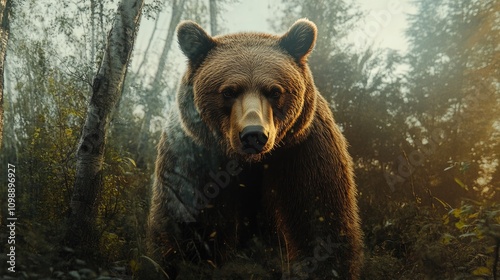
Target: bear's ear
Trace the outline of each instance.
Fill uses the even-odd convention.
[[[312,22],[306,19],[298,19],[292,26],[287,33],[284,34],[280,39],[279,45],[287,51],[291,55],[300,63],[303,63],[312,50],[315,44],[317,34],[317,30],[316,25]]]
[[[182,51],[187,57],[190,61],[196,64],[201,62],[211,49],[215,47],[216,43],[205,31],[205,30],[196,23],[192,21],[183,21],[178,25],[177,30],[177,35],[179,44]]]

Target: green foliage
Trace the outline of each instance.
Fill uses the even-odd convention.
[[[471,247],[470,254],[468,258],[470,261],[469,265],[471,273],[478,276],[491,276],[493,269],[495,259],[494,253],[500,239],[500,205],[496,203],[491,204],[487,202],[480,203],[478,202],[472,202],[468,203],[463,203],[460,208],[452,209],[448,214],[443,216],[444,224],[451,226],[450,232],[443,235],[442,243],[448,246],[454,246],[460,248]]]
[[[104,169],[105,174],[103,190],[100,195],[100,204],[98,208],[98,226],[102,232],[101,241],[101,251],[105,259],[111,262],[122,259],[124,256],[128,255],[128,251],[137,246],[141,246],[140,241],[144,235],[143,228],[145,228],[146,217],[149,194],[149,174],[139,169],[135,166],[135,162],[132,158],[122,156],[110,148],[106,155],[106,163]]]
[[[104,186],[98,205],[99,217],[98,224],[101,235],[100,249],[95,260],[82,260],[75,258],[75,252],[61,243],[64,234],[75,177],[75,154],[87,109],[88,99],[91,93],[90,76],[93,66],[92,59],[87,58],[103,39],[97,31],[95,40],[85,37],[73,40],[75,29],[91,27],[88,23],[78,26],[79,15],[69,15],[65,5],[45,20],[38,15],[50,7],[46,2],[26,1],[17,12],[17,20],[13,27],[14,34],[9,54],[10,70],[9,80],[11,84],[6,102],[6,117],[4,149],[1,155],[2,161],[15,164],[19,175],[16,188],[17,214],[22,221],[18,228],[16,244],[19,253],[17,258],[26,279],[38,279],[49,276],[53,279],[66,279],[79,276],[83,279],[95,279],[97,274],[118,276],[125,273],[125,266],[122,261],[126,259],[131,248],[141,248],[146,218],[151,170],[136,168],[134,150],[128,148],[128,138],[121,136],[107,139],[104,169]],[[43,24],[36,25],[38,33],[28,36],[23,36],[27,31],[22,25],[37,20],[41,22],[50,20],[49,25],[55,29],[45,28]],[[96,9],[95,20],[102,25],[106,24],[106,2],[102,10]],[[31,19],[24,13],[27,7],[35,10]],[[89,12],[83,2],[76,5],[84,5],[79,13]],[[133,117],[127,116],[131,120],[127,127],[133,130]],[[60,46],[61,42],[68,43],[64,48]],[[97,24],[95,30],[104,30]],[[5,197],[2,189],[0,196]],[[58,36],[58,32],[67,36]]]
[[[54,71],[47,76],[44,87],[45,93],[44,106],[33,111],[31,117],[24,112],[17,117],[25,120],[27,125],[23,127],[25,134],[18,135],[21,139],[20,146],[22,146],[21,152],[17,155],[21,174],[25,174],[29,176],[22,176],[20,184],[30,186],[24,193],[31,202],[28,212],[30,216],[39,215],[40,220],[52,224],[58,224],[68,209],[69,196],[74,180],[75,173],[74,166],[74,153],[80,128],[82,124],[82,114],[80,110],[84,107],[84,100],[74,97],[81,95],[81,89],[76,88],[72,83],[63,79]],[[30,106],[28,96],[20,96],[12,106]],[[32,84],[19,85],[21,91],[29,92],[31,86],[37,86]]]
[[[494,263],[494,257],[493,252],[496,245],[494,235],[498,234],[499,210],[499,204],[494,204],[487,207],[482,203],[465,203],[459,208],[453,209],[439,217],[442,212],[425,206],[419,206],[414,203],[390,205],[385,219],[376,224],[371,224],[371,229],[366,231],[367,244],[368,250],[364,279],[425,279],[431,277],[437,277],[441,279],[454,279],[459,276],[470,280],[475,276],[491,276]]]

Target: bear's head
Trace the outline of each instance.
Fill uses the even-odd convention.
[[[178,26],[177,34],[181,49],[188,59],[188,68],[183,78],[178,95],[178,100],[183,127],[192,138],[208,147],[219,144],[228,155],[241,157],[247,161],[259,161],[264,156],[279,147],[292,145],[301,141],[307,135],[316,109],[315,104],[317,94],[307,62],[307,58],[314,46],[317,32],[316,27],[312,22],[301,18],[283,36],[258,33],[243,33],[211,37],[198,25],[191,21],[185,21]]]

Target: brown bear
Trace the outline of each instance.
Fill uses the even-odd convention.
[[[307,61],[316,41],[317,31],[315,24],[301,18],[282,36],[257,33],[243,33],[211,37],[196,23],[187,20],[178,26],[177,33],[180,48],[189,60],[177,94],[177,104],[169,111],[167,124],[159,145],[148,226],[149,255],[164,268],[170,279],[182,276],[178,268],[181,261],[223,266],[253,239],[258,236],[279,250],[274,250],[282,262],[275,279],[358,279],[362,264],[362,242],[352,162],[345,139],[335,123],[327,102],[316,89]]]

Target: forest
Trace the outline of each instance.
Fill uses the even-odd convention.
[[[160,271],[145,251],[145,232],[158,144],[167,109],[174,104],[177,87],[186,63],[176,43],[175,28],[181,20],[193,19],[213,35],[228,33],[227,16],[241,0],[82,0],[62,1],[40,0],[0,0],[0,126],[1,162],[0,179],[1,261],[0,276],[4,279],[146,279],[151,271]],[[408,25],[403,33],[409,48],[405,51],[376,47],[371,35],[391,24],[390,12],[378,12],[383,16],[368,29],[362,23],[373,22],[370,11],[361,8],[357,1],[327,0],[310,1],[288,0],[268,1],[261,9],[274,9],[271,17],[256,19],[270,26],[269,33],[282,34],[299,18],[307,18],[318,26],[318,40],[309,61],[317,88],[329,102],[337,123],[349,142],[349,151],[354,160],[358,199],[365,241],[363,279],[500,279],[500,0],[411,0],[412,12],[404,12]],[[204,267],[185,267],[185,279],[281,279],[253,259],[242,255],[240,260],[221,268],[208,267],[214,273],[208,277]],[[94,107],[104,105],[106,110],[97,114]],[[9,269],[14,253],[15,272]],[[122,52],[117,61],[112,52]]]

